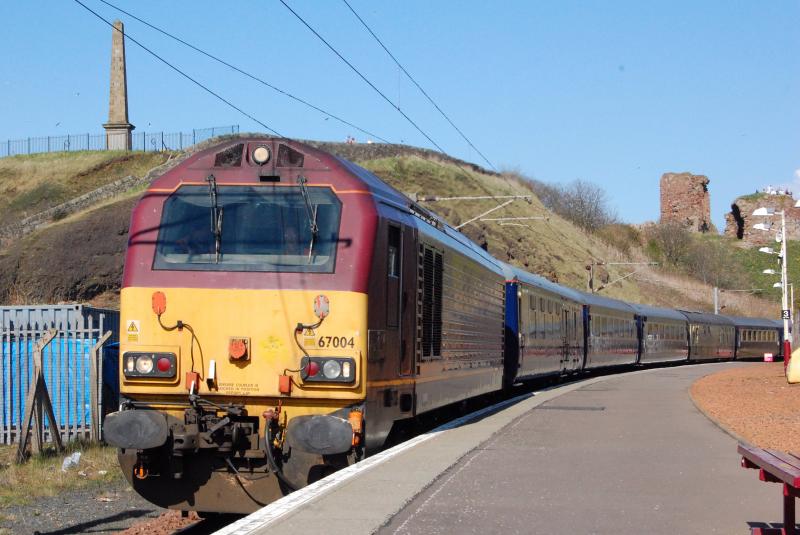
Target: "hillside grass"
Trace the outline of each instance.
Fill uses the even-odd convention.
[[[777,255],[770,255],[758,251],[759,246],[750,248],[742,248],[736,253],[740,260],[739,266],[753,287],[765,290],[756,294],[772,300],[779,301],[781,296],[781,289],[772,287],[773,283],[780,281],[780,265]],[[789,261],[787,265],[787,277],[790,282],[800,280],[800,242],[792,240],[787,240],[787,254]],[[776,275],[769,275],[761,273],[766,269],[772,269],[776,270]],[[769,245],[777,252],[781,246],[777,242]]]
[[[491,213],[487,218],[516,217],[547,217],[549,220],[526,220],[506,222],[477,221],[464,227],[460,230],[478,244],[487,243],[490,254],[502,260],[570,287],[585,290],[587,281],[586,265],[593,260],[623,259],[624,255],[597,236],[583,232],[571,223],[548,211],[536,197],[527,182],[510,176],[484,174],[452,163],[427,160],[414,155],[357,162],[397,189],[409,195],[432,196],[532,195],[531,201],[517,200],[503,209]],[[421,204],[455,226],[504,202],[492,200],[467,200],[461,201],[422,202]],[[608,287],[605,293],[612,297],[637,301],[643,298],[634,280],[626,280]],[[613,280],[625,275],[625,269],[609,266],[608,279]]]
[[[82,151],[13,156],[0,159],[0,225],[10,223],[37,213],[93,190],[99,187],[129,175],[140,177],[170,158],[168,153],[111,151]]]

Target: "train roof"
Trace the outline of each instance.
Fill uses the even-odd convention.
[[[782,323],[776,320],[764,318],[757,318],[738,316],[725,316],[733,322],[738,327],[777,329],[782,327]]]
[[[696,312],[680,310],[681,313],[688,318],[690,323],[708,324],[717,325],[733,326],[734,322],[727,317],[711,313]]]
[[[516,280],[557,294],[567,299],[582,303],[582,293],[571,288],[552,282],[541,276],[532,274],[514,266],[508,264],[504,264],[503,269],[506,280]]]
[[[619,300],[590,293],[580,292],[581,296],[581,301],[585,304],[592,306],[603,307],[617,310],[632,314],[636,311],[629,303]]]
[[[631,307],[635,310],[638,315],[646,317],[646,319],[660,318],[665,319],[678,320],[684,322],[688,321],[687,320],[686,316],[676,310],[648,305],[635,303],[629,303]]]

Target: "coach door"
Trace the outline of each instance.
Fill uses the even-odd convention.
[[[562,306],[561,309],[561,330],[562,336],[561,353],[559,361],[561,371],[565,371],[568,367],[569,357],[569,346],[572,335],[571,334],[571,326],[569,320],[569,313],[568,309]]]

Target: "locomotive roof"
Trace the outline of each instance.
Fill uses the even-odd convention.
[[[643,304],[633,303],[629,303],[632,308],[636,311],[636,313],[649,319],[656,319],[656,318],[677,320],[685,322],[687,318],[681,313],[673,309],[671,309]]]
[[[775,320],[764,318],[757,318],[738,316],[724,316],[729,319],[738,327],[760,328],[773,329],[779,328],[779,323],[782,328],[782,323]]]
[[[683,315],[687,317],[690,323],[733,326],[734,322],[730,318],[723,316],[711,313],[696,312],[680,310]]]
[[[337,190],[353,189],[363,184],[376,196],[405,205],[411,203],[410,199],[368,171],[348,161],[304,143],[288,139],[252,134],[244,134],[237,136],[232,136],[203,148],[181,160],[154,180],[150,187],[166,188],[175,187],[184,182],[198,181],[204,183],[209,170],[213,172],[218,184],[251,182],[259,184],[261,170],[282,178],[276,182],[294,185],[294,181],[300,174],[326,172],[325,179]],[[271,147],[271,156],[265,165],[259,166],[251,161],[252,157],[248,150],[258,145]],[[299,152],[302,159],[297,163],[282,164],[278,161],[283,147]],[[240,144],[241,150],[234,150]],[[314,180],[310,180],[308,184],[313,185]]]

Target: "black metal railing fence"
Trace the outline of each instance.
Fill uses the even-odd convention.
[[[81,134],[25,138],[0,142],[0,157],[28,154],[54,152],[101,151],[108,150],[108,134]],[[132,151],[149,151],[154,152],[161,151],[182,150],[207,139],[226,134],[236,134],[240,131],[238,125],[195,129],[190,131],[169,133],[161,132],[151,133],[134,131],[131,135]]]

